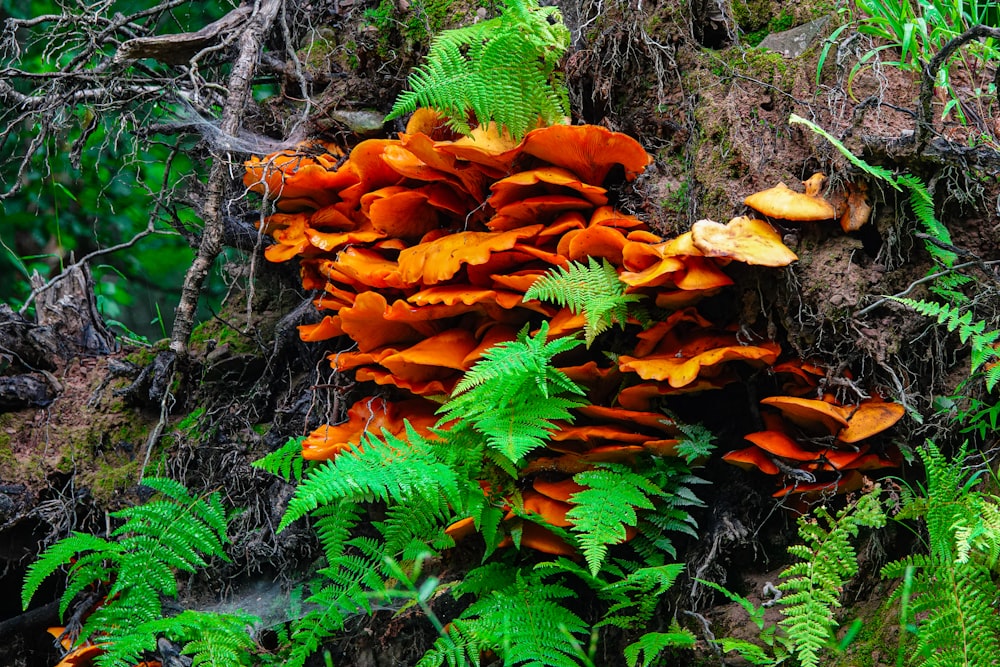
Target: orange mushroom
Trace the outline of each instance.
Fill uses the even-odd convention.
[[[619,368],[624,372],[633,372],[645,380],[667,381],[671,387],[680,388],[692,383],[702,373],[708,371],[717,372],[717,365],[730,361],[741,360],[758,364],[772,364],[780,352],[779,345],[766,341],[758,345],[742,345],[734,334],[714,334],[698,330],[683,340],[679,340],[666,349],[658,349],[656,353],[642,357],[623,355],[619,358]]]
[[[807,431],[815,433],[834,435],[849,424],[838,406],[819,400],[788,396],[775,396],[762,399],[760,404],[772,406],[780,410],[785,418]]]
[[[741,216],[732,219],[725,225],[709,220],[698,220],[691,228],[692,242],[706,257],[733,259],[747,264],[774,267],[786,266],[799,258],[782,242],[780,235],[765,221]]]
[[[847,422],[847,427],[837,432],[837,440],[844,443],[855,443],[888,429],[900,420],[905,415],[905,409],[903,405],[875,399],[869,399],[856,406],[845,406],[840,409]]]
[[[534,490],[541,494],[550,498],[564,502],[570,502],[572,495],[587,488],[579,484],[571,478],[567,478],[557,481],[552,481],[540,476],[534,479],[532,483]]]
[[[400,275],[405,283],[412,285],[432,285],[453,278],[465,264],[485,264],[494,253],[513,248],[520,239],[531,238],[543,228],[540,224],[502,232],[461,232],[448,235],[434,241],[426,242],[399,252],[398,262]]]
[[[770,457],[761,449],[755,446],[751,446],[743,449],[731,451],[721,457],[728,462],[747,470],[756,469],[769,475],[778,475],[779,469]]]
[[[833,205],[818,194],[826,177],[821,174],[816,174],[807,181],[803,182],[806,187],[806,193],[795,192],[783,183],[766,190],[748,196],[743,202],[748,206],[768,217],[794,221],[818,221],[836,218],[836,211]]]
[[[486,201],[496,210],[529,197],[547,194],[563,194],[580,197],[594,206],[604,206],[608,200],[605,188],[583,182],[570,171],[557,167],[547,166],[520,172],[495,182],[490,187],[492,194]]]
[[[800,444],[786,434],[778,431],[768,430],[745,435],[744,439],[751,442],[761,449],[775,456],[795,461],[812,461],[816,459],[817,452],[804,449]]]
[[[381,398],[368,397],[355,402],[347,412],[348,420],[336,426],[324,425],[314,430],[302,443],[303,450],[302,457],[308,460],[325,460],[333,458],[342,452],[359,446],[363,435],[368,432],[379,437],[384,429],[395,436],[405,432],[405,418],[418,433],[426,435],[437,421],[436,412],[437,404],[421,399],[411,399],[395,403],[388,402]]]
[[[583,182],[600,186],[614,165],[623,165],[626,180],[634,180],[652,161],[652,157],[648,155],[639,143],[627,135],[613,132],[605,128],[591,125],[574,126],[566,125],[555,125],[530,131],[522,141],[522,152],[539,158],[550,164],[565,168],[577,175]]]

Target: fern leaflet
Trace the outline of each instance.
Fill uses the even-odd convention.
[[[570,499],[574,506],[566,515],[578,537],[585,558],[593,575],[599,571],[607,554],[608,545],[624,542],[627,535],[626,526],[634,527],[638,524],[637,509],[652,510],[654,505],[650,498],[663,495],[662,490],[643,476],[631,471],[626,465],[603,463],[598,469],[579,473],[574,476],[574,481],[587,488],[574,494]]]
[[[441,409],[444,422],[458,420],[455,430],[473,429],[484,437],[489,448],[502,456],[495,461],[511,476],[516,476],[516,467],[529,452],[545,444],[554,425],[553,420],[574,420],[570,408],[583,405],[583,390],[552,364],[553,357],[578,346],[581,341],[565,338],[546,341],[549,326],[544,322],[535,336],[529,336],[526,329],[520,333],[517,340],[499,344],[487,350],[456,387],[451,398]]]
[[[539,7],[537,0],[505,0],[505,9],[499,17],[459,29],[443,31],[433,39],[426,61],[412,72],[409,81],[410,90],[401,94],[386,120],[397,118],[422,106],[434,108],[443,114],[452,128],[469,135],[468,117],[472,115],[483,125],[494,120],[500,130],[506,129],[516,141],[541,121],[545,124],[559,123],[569,113],[568,94],[557,66],[569,45],[570,35],[555,7]]]
[[[903,298],[893,297],[894,300],[913,309],[923,316],[936,318],[937,322],[945,326],[949,332],[958,332],[960,343],[970,343],[971,361],[970,375],[977,373],[982,368],[988,365],[985,380],[987,390],[992,391],[1000,379],[997,362],[1000,358],[1000,352],[997,348],[1000,343],[1000,330],[986,330],[986,322],[982,320],[975,320],[971,310],[963,310],[957,306]]]
[[[301,481],[306,463],[302,456],[302,445],[303,437],[290,438],[284,445],[251,464],[252,466],[284,479],[287,483]]]
[[[883,577],[896,578],[912,571],[912,592],[910,608],[900,625],[916,628],[916,641],[912,653],[913,663],[930,667],[995,665],[1000,651],[1000,622],[994,606],[997,589],[992,577],[1000,550],[1000,515],[997,497],[973,490],[979,474],[968,474],[961,464],[967,450],[961,447],[953,462],[948,460],[933,442],[929,441],[919,452],[927,473],[927,488],[923,495],[907,494],[905,505],[897,518],[923,518],[927,526],[929,554],[912,556],[886,565],[882,571]]]
[[[632,294],[625,294],[626,285],[620,280],[614,267],[604,258],[600,263],[593,257],[589,257],[587,265],[577,262],[570,262],[564,267],[557,267],[534,282],[524,295],[524,301],[536,299],[553,302],[560,306],[567,307],[575,314],[585,315],[585,340],[588,348],[597,336],[617,322],[623,329],[628,319],[628,304],[639,301],[641,296]]]
[[[834,519],[824,507],[816,507],[813,520],[802,516],[799,521],[799,533],[805,543],[789,547],[788,552],[802,560],[785,569],[779,589],[786,594],[780,600],[784,617],[778,624],[787,634],[803,667],[815,667],[819,665],[818,653],[830,640],[837,624],[833,617],[833,608],[840,606],[839,597],[841,588],[857,571],[856,554],[849,540],[857,535],[860,526],[881,527],[886,522],[879,499],[879,487],[861,496],[856,502],[838,512]]]

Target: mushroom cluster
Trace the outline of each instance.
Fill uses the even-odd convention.
[[[679,431],[657,409],[661,396],[712,390],[738,380],[735,366],[774,367],[783,352],[773,340],[748,344],[731,323],[715,323],[697,308],[701,300],[734,283],[724,269],[731,263],[782,267],[798,259],[768,222],[740,216],[725,224],[703,219],[677,238],[662,238],[638,218],[610,206],[606,180],[636,178],[652,160],[633,138],[600,127],[560,125],[535,129],[517,144],[491,126],[477,128],[470,137],[453,137],[432,111],[418,110],[398,138],[364,140],[345,156],[329,145],[312,144],[247,162],[245,185],[274,203],[277,210],[262,223],[274,241],[264,254],[275,263],[299,257],[303,286],[318,295],[313,302],[325,315],[319,323],[300,327],[301,339],[316,342],[346,335],[354,345],[328,356],[333,367],[379,387],[391,400],[371,394],[353,405],[344,424],[319,427],[303,441],[303,456],[318,461],[358,445],[365,430],[402,432],[404,416],[420,431],[432,426],[438,398],[449,395],[461,377],[493,344],[513,340],[520,329],[548,320],[550,336],[578,335],[586,326],[582,314],[523,297],[534,282],[551,269],[594,257],[613,266],[628,290],[666,313],[662,320],[637,334],[614,359],[585,352],[563,360],[561,370],[587,390],[591,407],[577,409],[577,420],[559,425],[548,446],[521,471],[524,509],[559,527],[572,505],[572,475],[600,461],[633,461],[642,451],[671,456]],[[530,533],[524,543],[559,554],[565,545],[545,546]]]
[[[832,395],[827,394],[821,399],[812,399],[796,396],[773,396],[761,400],[761,404],[773,410],[761,413],[767,429],[745,435],[744,439],[752,443],[749,447],[728,453],[722,458],[741,467],[757,469],[768,475],[780,475],[787,483],[772,495],[781,497],[794,493],[811,494],[848,492],[862,487],[862,472],[881,468],[898,466],[900,462],[897,449],[875,452],[865,440],[890,428],[903,417],[905,411],[902,405],[884,401],[875,397],[847,406],[838,404]]]
[[[828,182],[824,173],[816,173],[808,179],[802,182],[804,189],[802,193],[793,190],[783,183],[751,195],[745,198],[744,203],[752,209],[768,217],[796,222],[814,222],[837,219],[844,232],[856,231],[866,224],[872,212],[872,208],[867,199],[867,187],[862,183],[849,182],[843,192],[835,195],[832,202],[820,194]]]

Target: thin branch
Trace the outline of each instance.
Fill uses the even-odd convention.
[[[56,276],[37,289],[33,290],[19,310],[19,314],[24,315],[31,304],[39,295],[50,289],[70,273],[95,258],[129,248],[143,238],[152,234],[165,235],[173,235],[174,232],[154,229],[152,219],[146,229],[137,233],[128,241],[112,246],[95,250],[89,253],[79,260],[67,266]]]
[[[228,155],[219,155],[213,160],[207,184],[207,194],[203,211],[204,228],[195,258],[185,276],[180,301],[177,307],[171,338],[170,349],[180,358],[186,357],[188,340],[193,329],[196,309],[204,282],[212,265],[221,252],[224,233],[226,187],[229,181]],[[281,6],[281,0],[260,0],[239,37],[238,53],[227,86],[230,93],[223,110],[220,126],[222,132],[231,136],[238,136],[244,111],[250,98],[253,77],[265,37],[269,34]]]
[[[975,260],[953,266],[943,270],[926,276],[913,282],[903,291],[891,296],[884,297],[853,314],[856,318],[865,315],[885,303],[905,296],[912,292],[918,286],[963,269],[975,266],[986,267],[1000,265],[1000,260],[985,261]]]
[[[919,154],[925,147],[932,129],[931,118],[932,111],[931,107],[935,83],[938,71],[951,57],[957,49],[976,39],[992,37],[1000,41],[1000,29],[984,25],[975,25],[946,43],[941,49],[922,70],[915,138],[916,142],[916,150]]]

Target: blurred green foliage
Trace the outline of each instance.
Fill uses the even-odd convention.
[[[105,113],[85,103],[67,107],[60,121],[61,129],[34,150],[21,174],[22,188],[12,197],[0,200],[0,293],[0,300],[18,309],[32,292],[28,279],[35,272],[47,279],[57,275],[63,267],[93,251],[125,243],[152,224],[158,232],[144,237],[129,248],[101,256],[91,263],[100,309],[121,334],[129,331],[156,340],[169,333],[185,271],[194,257],[188,241],[173,230],[181,224],[190,231],[202,226],[192,209],[180,200],[188,185],[208,170],[192,154],[196,139],[159,135],[137,138],[135,123],[125,114]],[[0,52],[0,67],[12,66],[31,73],[52,72],[75,53],[73,39],[57,54],[44,52],[51,44],[45,40],[32,41],[23,29],[15,34],[19,53],[9,47]],[[0,191],[8,191],[17,179],[25,148],[40,131],[39,123],[21,122],[0,146]],[[190,2],[174,10],[158,32],[194,31],[227,13],[231,4]],[[0,21],[59,13],[63,10],[55,0],[0,0]],[[134,116],[146,123],[176,119],[166,95],[163,103],[147,106]],[[211,276],[203,302],[208,313],[217,306],[225,290],[220,275]],[[125,15],[156,5],[155,0],[125,0],[113,3],[107,15],[120,12]],[[12,77],[8,80],[18,92],[31,95],[24,78]],[[80,136],[85,136],[77,160],[70,157]],[[0,110],[0,125],[10,121],[5,110]],[[157,200],[164,191],[172,193],[157,206]]]

